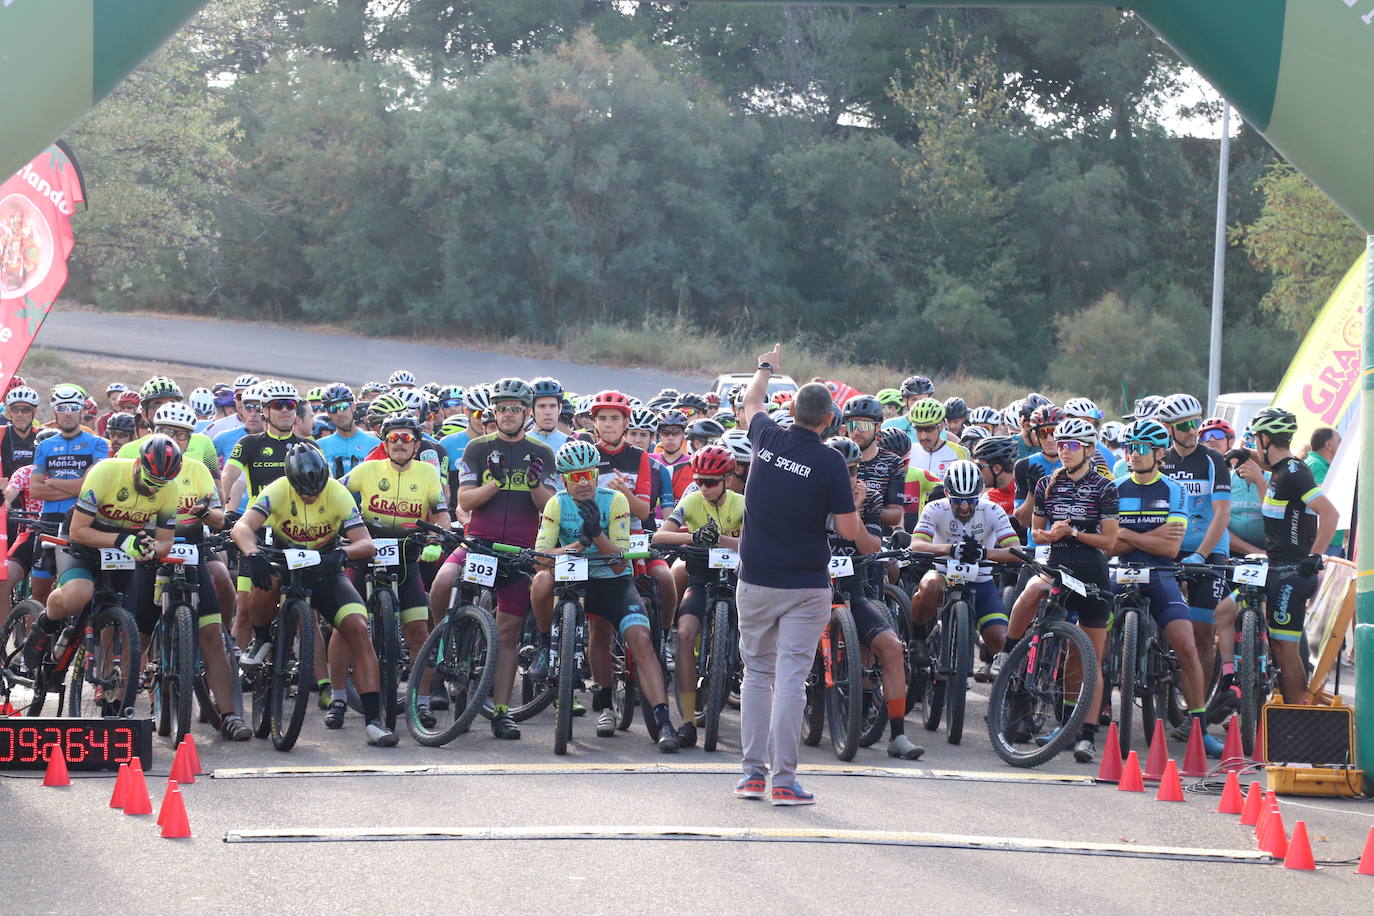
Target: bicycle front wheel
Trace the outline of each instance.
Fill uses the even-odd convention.
[[[495,673],[499,643],[495,634],[496,623],[487,611],[468,604],[439,624],[428,636],[413,664],[407,690],[407,724],[412,735],[419,744],[432,747],[443,746],[467,730],[488,699]],[[435,728],[426,728],[419,720],[420,699],[424,696],[445,698],[447,704],[433,704],[431,710],[437,717]]]
[[[88,656],[85,643],[76,653],[68,670],[67,708],[66,715],[74,717],[123,716],[133,708],[139,684],[140,640],[133,617],[121,607],[109,606],[97,610],[92,619],[93,647]]]
[[[1258,611],[1251,607],[1243,607],[1240,613],[1240,642],[1236,655],[1236,684],[1240,692],[1240,705],[1239,716],[1242,747],[1246,757],[1253,759],[1257,727],[1265,699],[1261,679],[1259,659],[1261,651]]]
[[[1139,657],[1139,612],[1132,608],[1125,611],[1121,619],[1121,657],[1119,662],[1120,678],[1120,693],[1118,717],[1118,733],[1123,760],[1131,751],[1134,735],[1134,720],[1136,699],[1140,689],[1139,676],[1141,669]],[[1142,723],[1147,729],[1153,727],[1153,723]]]
[[[170,666],[162,671],[162,679],[167,688],[163,696],[171,711],[173,744],[177,746],[191,729],[192,721],[192,702],[194,695],[194,675],[196,652],[196,638],[191,607],[180,605],[174,609],[173,626],[168,648],[170,649]]]
[[[368,601],[368,620],[371,631],[371,640],[378,657],[380,680],[380,697],[383,719],[388,729],[394,731],[397,717],[400,664],[400,631],[398,603],[395,593],[388,587],[374,589]]]
[[[314,640],[313,610],[305,602],[293,599],[285,602],[278,614],[272,654],[273,658],[269,689],[269,727],[273,746],[280,751],[289,751],[297,741],[310,701],[311,688],[314,684],[313,670]]]
[[[1091,642],[1080,629],[1063,621],[1056,621],[1044,626],[1031,638],[1023,639],[1011,653],[994,683],[989,700],[988,728],[990,741],[997,755],[1012,767],[1034,767],[1048,761],[1073,743],[1088,711],[1088,705],[1096,690],[1099,677],[1097,657]],[[1043,745],[1033,740],[1044,725],[1062,717],[1062,728],[1048,735]],[[1079,681],[1077,691],[1066,688],[1071,675]]]
[[[857,752],[862,724],[862,685],[863,673],[860,644],[855,623],[849,608],[837,607],[832,612],[830,630],[832,683],[826,688],[826,703],[827,723],[837,758],[844,761],[851,760]]]
[[[709,634],[710,640],[706,676],[706,703],[703,736],[703,751],[715,752],[719,738],[720,721],[729,691],[732,659],[731,647],[730,604],[725,601],[717,601],[713,608]]]
[[[19,672],[22,648],[32,627],[36,625],[37,618],[44,610],[43,605],[32,599],[26,599],[14,605],[0,632],[0,700],[10,704],[20,715],[34,717],[40,716],[46,700],[48,680],[52,670],[52,664],[45,660],[33,671]]]
[[[953,650],[951,675],[947,685],[947,743],[959,744],[962,737],[969,680],[972,675],[973,655],[972,614],[966,602],[958,601],[953,604],[949,620],[953,628],[951,644]]]
[[[559,616],[560,626],[557,665],[557,704],[555,728],[554,750],[556,755],[565,755],[571,738],[573,711],[572,705],[574,690],[581,673],[576,660],[578,604],[568,601],[558,607],[555,613]]]

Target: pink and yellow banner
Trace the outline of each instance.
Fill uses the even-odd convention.
[[[49,309],[67,280],[67,261],[74,243],[71,219],[77,203],[84,202],[84,194],[77,168],[64,149],[54,144],[0,185],[0,392],[17,370]]]
[[[1362,255],[1345,275],[1315,320],[1275,394],[1274,404],[1293,412],[1298,417],[1299,429],[1294,439],[1295,447],[1307,441],[1312,431],[1321,426],[1337,426],[1357,399],[1361,349],[1363,310],[1365,295],[1365,256]]]

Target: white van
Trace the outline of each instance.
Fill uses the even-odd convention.
[[[745,387],[752,379],[755,373],[729,373],[718,376],[715,381],[712,390],[724,400],[731,389],[737,386]],[[768,395],[770,399],[775,394],[781,391],[794,391],[798,389],[798,385],[790,376],[782,374],[774,374],[769,378]]]
[[[1237,432],[1238,436],[1246,429],[1251,418],[1261,409],[1272,404],[1275,392],[1243,392],[1220,394],[1213,415],[1226,420]]]

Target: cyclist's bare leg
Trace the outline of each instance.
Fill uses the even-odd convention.
[[[41,603],[46,604],[47,599],[54,589],[56,581],[54,578],[49,577],[47,578],[31,578],[31,597]]]
[[[428,598],[431,624],[436,626],[446,616],[453,586],[459,574],[460,565],[456,563],[442,563],[431,585]]]
[[[663,564],[656,564],[648,569],[657,584],[659,604],[662,612],[662,620],[669,621],[675,619],[678,606],[679,587],[670,568]]]
[[[336,625],[333,642],[346,642],[352,651],[353,677],[355,686],[360,695],[379,691],[379,667],[368,630],[365,616],[361,614],[350,614]]]
[[[906,689],[906,680],[902,642],[892,630],[884,630],[872,639],[868,647],[877,658],[881,665],[884,697],[889,704],[898,699],[905,705]]]
[[[207,680],[218,710],[221,715],[236,713],[230,668],[221,634],[222,630],[220,624],[211,624],[200,628],[198,636],[201,655],[205,667]]]
[[[1194,637],[1196,632],[1195,626],[1184,620],[1173,620],[1165,629],[1165,635],[1176,654],[1180,664],[1181,685],[1188,710],[1202,709],[1205,705],[1206,676],[1201,664]]]
[[[232,627],[233,619],[233,613],[230,609],[235,607],[235,590],[233,581],[229,574],[226,564],[221,561],[212,561],[205,564],[211,575],[212,583],[215,588],[221,610],[222,622],[226,625]]]
[[[930,571],[924,575],[911,603],[911,614],[913,622],[917,624],[927,624],[937,616],[943,599],[945,584],[944,578],[939,572]]]
[[[625,631],[624,636],[628,651],[632,653],[638,677],[639,687],[651,706],[657,706],[667,702],[663,673],[658,660],[648,628],[643,626],[631,626]],[[598,680],[598,684],[608,683]],[[602,622],[609,630],[609,625]]]
[[[680,711],[685,722],[691,722],[696,714],[696,697],[698,682],[697,676],[698,666],[697,641],[701,631],[701,621],[695,615],[684,613],[679,616],[677,627],[677,642],[675,656],[677,660],[677,681]]]
[[[513,691],[514,679],[519,661],[517,654],[524,621],[522,616],[499,612],[496,615],[500,648],[494,682],[492,688],[493,701],[497,706],[509,705]]]
[[[351,648],[346,639],[340,637],[336,630],[333,637],[329,642],[327,651],[329,678],[332,691],[345,691],[348,671],[353,659]]]
[[[1051,582],[1040,576],[1033,576],[1014,602],[1006,635],[1010,638],[1019,640],[1025,633],[1034,619],[1041,601],[1049,593]]]
[[[1002,651],[1006,641],[1007,627],[1001,624],[994,624],[986,627],[980,631],[983,640],[989,652],[994,655]]]
[[[1224,671],[1228,665],[1234,666],[1235,623],[1237,610],[1235,602],[1229,595],[1218,603],[1214,616],[1218,650]]]
[[[1204,677],[1209,677],[1213,667],[1216,650],[1216,629],[1214,623],[1192,621],[1191,626],[1193,639],[1201,670]]]
[[[50,592],[46,604],[46,616],[52,620],[63,620],[75,616],[89,603],[94,591],[94,583],[91,579],[75,578]]]
[[[531,584],[531,605],[536,618],[537,625],[541,633],[550,634],[554,607],[554,585],[552,574],[546,570],[541,570],[532,577]]]
[[[611,687],[614,682],[614,671],[610,643],[613,628],[605,619],[597,615],[588,614],[589,623],[588,646],[589,660],[594,682],[600,687]]]
[[[1282,690],[1285,705],[1308,705],[1306,672],[1302,662],[1300,642],[1294,641],[1280,640],[1270,638],[1270,651],[1280,667]]]

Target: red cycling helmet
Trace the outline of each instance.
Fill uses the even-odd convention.
[[[603,409],[613,409],[623,413],[627,420],[631,414],[632,407],[628,396],[618,391],[612,390],[605,390],[595,395],[590,408],[590,413],[595,417],[597,411]]]
[[[1204,421],[1199,430],[1200,436],[1210,431],[1217,430],[1223,431],[1228,438],[1235,439],[1236,435],[1234,429],[1229,422],[1222,418],[1218,417],[1212,417]]]
[[[140,401],[138,392],[130,390],[121,393],[117,396],[115,404],[119,410],[131,412],[136,411],[139,405]]]
[[[704,395],[704,398],[709,407],[719,407],[721,404],[721,399],[719,395],[714,392],[710,392]]]
[[[154,434],[147,437],[140,446],[138,462],[147,478],[158,483],[167,483],[176,479],[182,467],[182,451],[170,437],[160,434]]]
[[[785,406],[791,402],[794,398],[794,393],[789,390],[784,391],[780,391],[774,394],[771,399],[772,403],[778,406]]]
[[[11,390],[17,387],[25,386],[26,382],[22,376],[15,374],[11,378],[5,390],[6,395]]]
[[[727,476],[733,472],[736,464],[733,454],[724,445],[706,445],[691,456],[691,465],[695,476],[708,477],[722,477]]]
[[[1062,408],[1052,404],[1044,404],[1033,411],[1030,417],[1030,425],[1033,430],[1038,430],[1045,427],[1053,427],[1066,418],[1066,415]]]

